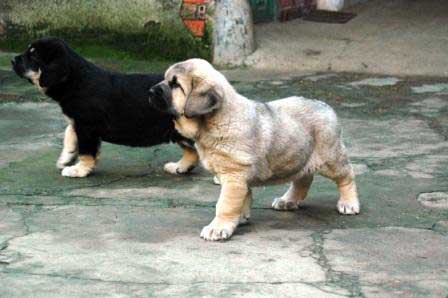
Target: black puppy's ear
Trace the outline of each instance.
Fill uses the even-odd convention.
[[[43,65],[39,68],[41,68],[41,75],[39,81],[40,87],[47,88],[63,82],[66,80],[70,72],[69,59],[66,47],[64,42],[60,40],[50,41],[47,45],[43,54]]]
[[[69,68],[67,63],[61,62],[53,62],[48,65],[41,67],[41,75],[39,81],[40,87],[47,88],[66,81],[69,74]]]
[[[184,113],[187,118],[192,118],[206,115],[211,113],[219,109],[222,103],[222,99],[215,89],[211,88],[211,89],[198,95],[190,95],[186,102]]]

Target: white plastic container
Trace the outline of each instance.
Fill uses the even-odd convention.
[[[318,10],[335,11],[339,11],[343,8],[344,4],[344,0],[317,0],[317,8]]]

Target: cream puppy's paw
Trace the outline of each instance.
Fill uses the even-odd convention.
[[[250,220],[250,210],[247,212],[242,214],[239,219],[239,225],[241,225],[248,224]]]
[[[214,176],[213,179],[213,183],[216,185],[221,185],[220,178],[219,180],[218,176]]]
[[[92,169],[78,164],[77,164],[73,166],[65,167],[62,171],[62,176],[69,177],[81,178],[86,176],[91,173]]]
[[[355,215],[359,213],[360,211],[360,205],[358,200],[348,201],[339,200],[337,204],[337,208],[339,213],[341,214],[348,215]]]
[[[194,166],[190,166],[188,167],[184,166],[179,162],[169,162],[164,165],[164,170],[168,173],[173,174],[175,175],[188,173],[190,171],[194,168]]]
[[[282,197],[278,198],[275,198],[272,204],[272,208],[275,210],[282,211],[287,211],[294,210],[298,209],[298,203],[296,202],[287,200]]]
[[[230,238],[234,232],[237,226],[233,221],[223,221],[216,218],[209,224],[210,225],[204,227],[201,232],[200,237],[204,239],[205,240],[214,241],[225,240]]]

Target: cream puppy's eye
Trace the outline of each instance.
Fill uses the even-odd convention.
[[[172,80],[169,83],[169,85],[171,89],[180,88],[183,93],[185,93],[184,90],[180,84],[179,84],[176,76],[174,76]]]
[[[175,75],[169,83],[170,88],[174,89],[175,88],[180,87],[179,82],[178,84],[177,78]]]

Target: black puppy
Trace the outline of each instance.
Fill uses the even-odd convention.
[[[163,75],[153,74],[149,75],[133,74],[129,75],[110,72],[94,65],[77,54],[62,39],[52,38],[45,38],[33,42],[25,52],[12,60],[13,69],[19,76],[27,79],[36,86],[42,92],[58,103],[67,119],[68,125],[65,132],[64,147],[57,163],[57,167],[63,169],[61,175],[71,177],[84,177],[91,173],[97,163],[101,141],[124,145],[145,147],[170,142],[177,142],[183,149],[183,156],[181,160],[175,163],[168,163],[164,166],[166,171],[175,174],[186,173],[198,164],[198,157],[191,141],[179,135],[174,128],[173,116],[155,109],[148,101],[149,89],[164,79]],[[77,158],[78,162],[74,165],[69,167]]]

